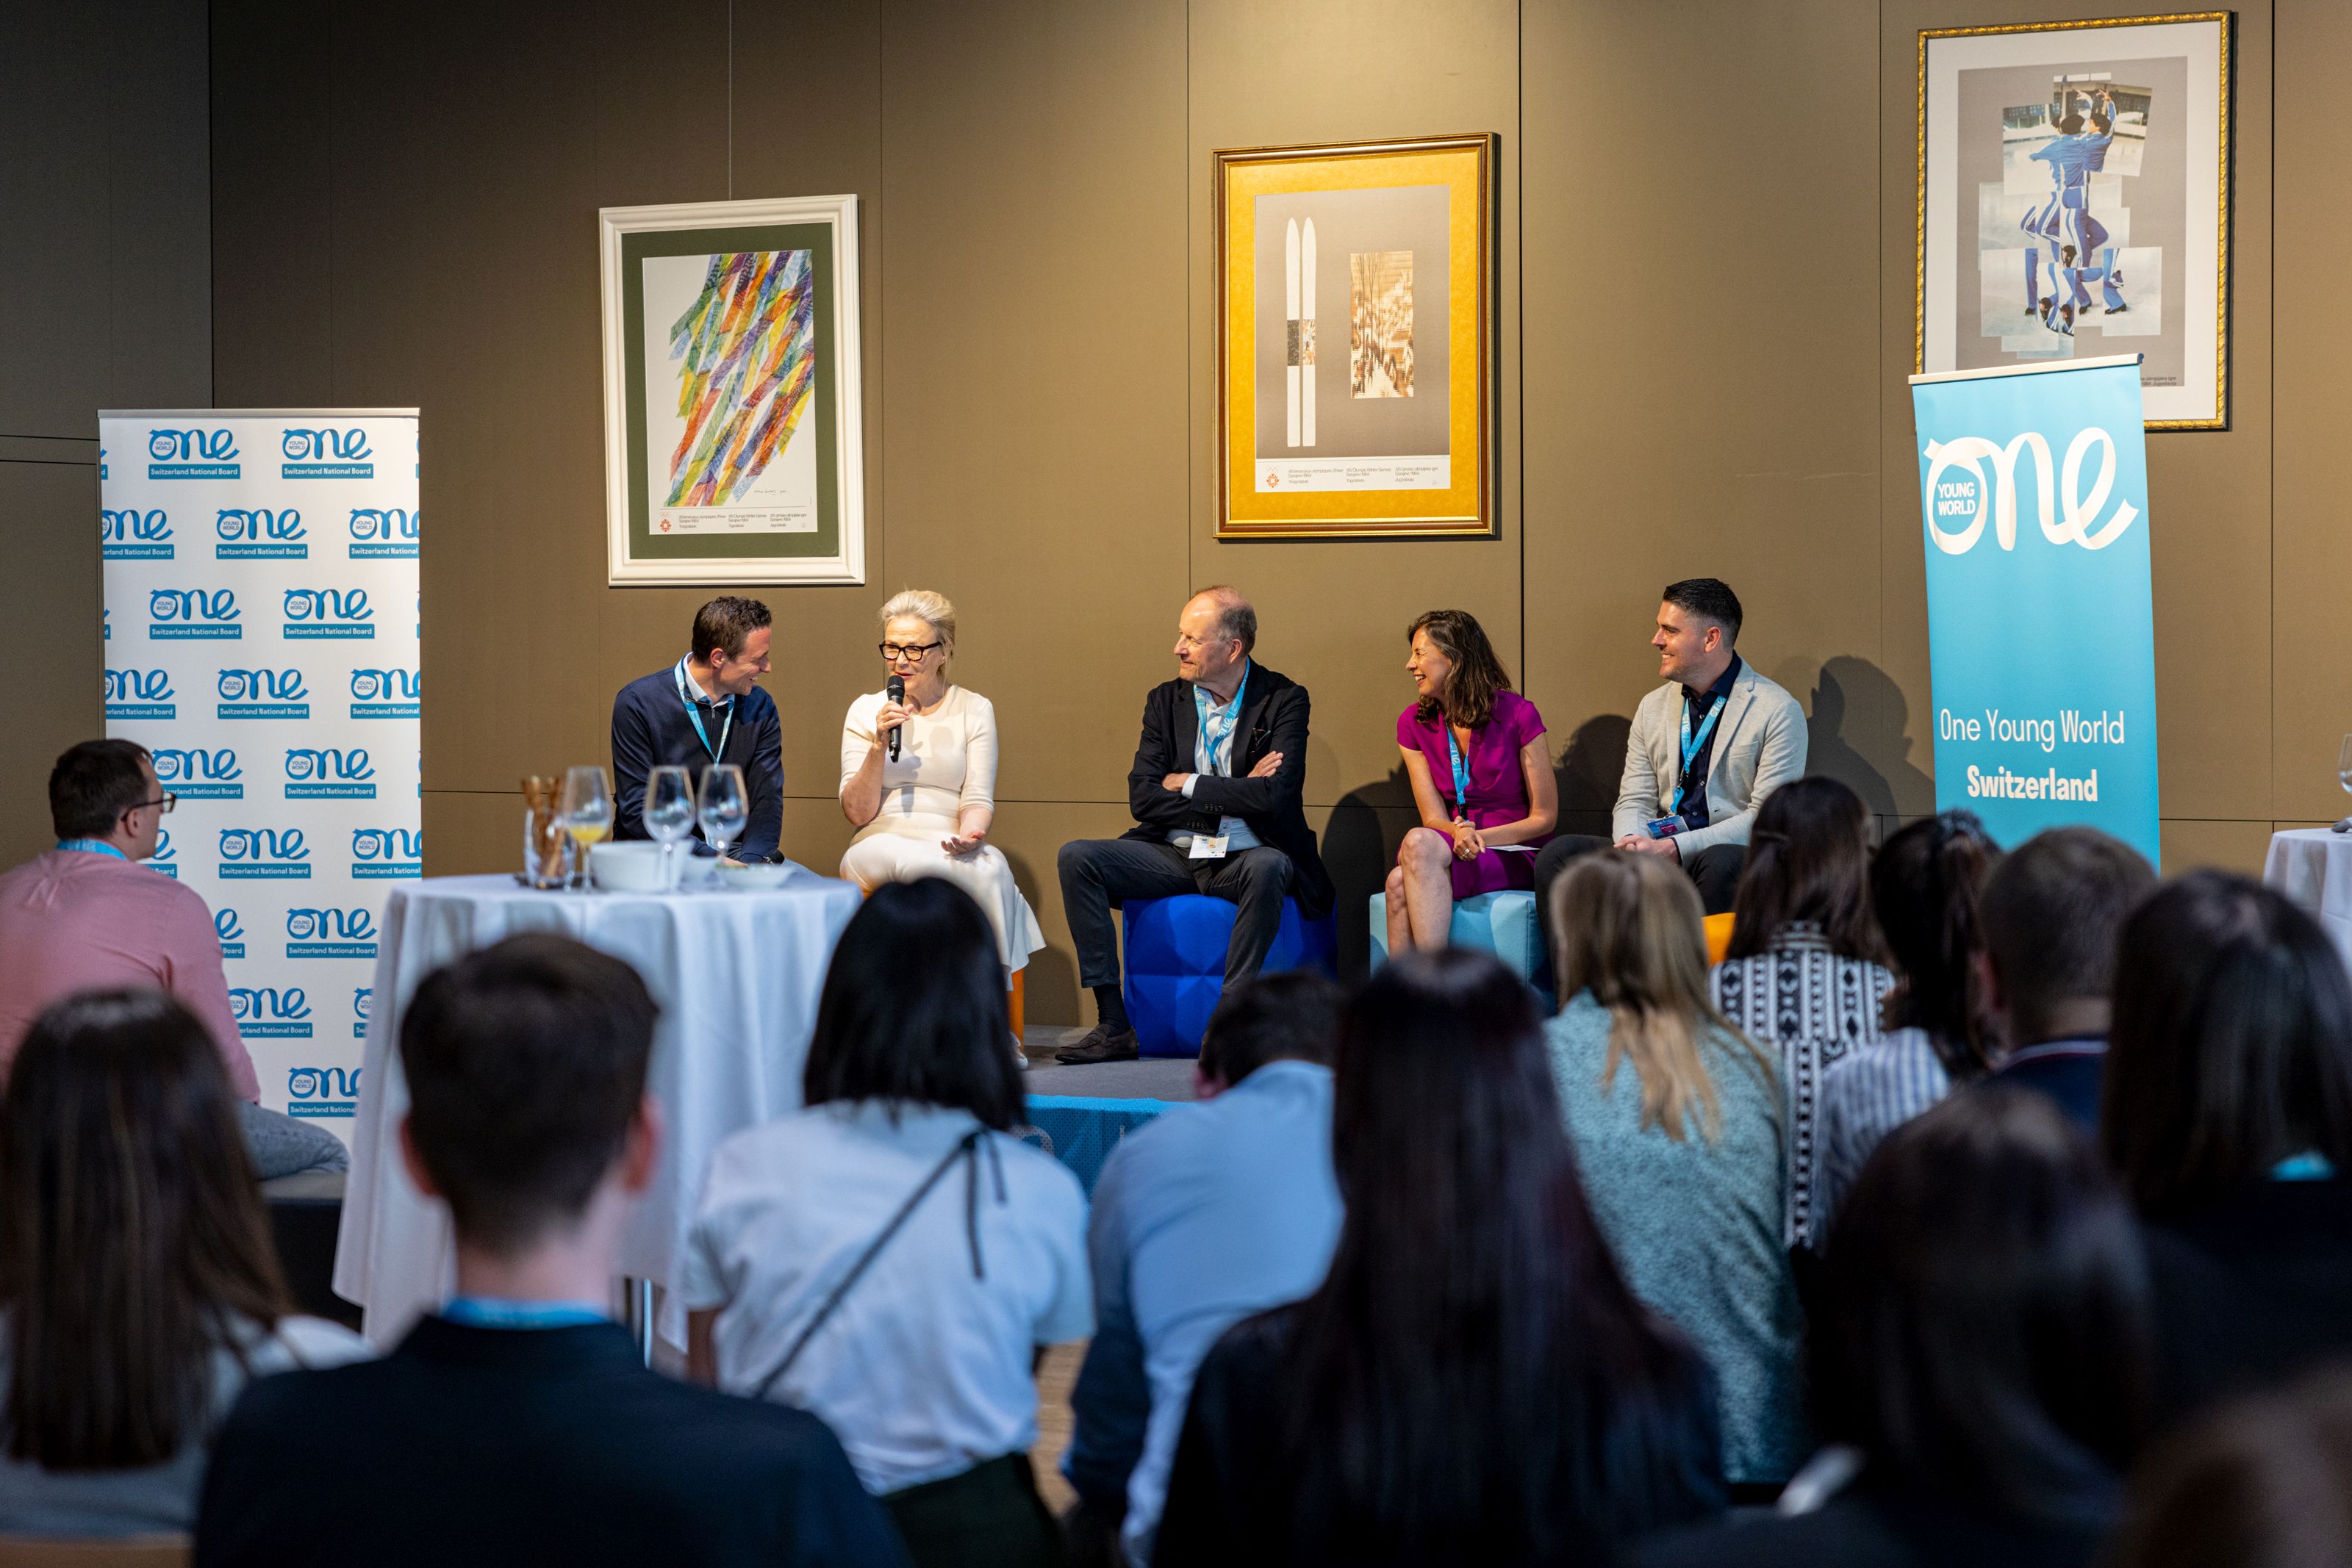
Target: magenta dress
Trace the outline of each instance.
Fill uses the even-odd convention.
[[[1467,820],[1481,828],[1525,820],[1531,809],[1518,757],[1527,744],[1546,731],[1536,706],[1514,691],[1497,692],[1489,721],[1475,731],[1466,758],[1470,783]],[[1532,890],[1535,855],[1549,836],[1516,850],[1487,850],[1473,862],[1453,861],[1451,867],[1453,892],[1456,900],[1506,889]],[[1426,760],[1433,781],[1450,815],[1455,814],[1454,784],[1446,726],[1442,715],[1426,721],[1416,719],[1416,704],[1404,709],[1396,723],[1399,747],[1420,751]]]

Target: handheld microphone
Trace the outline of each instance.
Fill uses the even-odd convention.
[[[903,704],[906,690],[904,679],[894,672],[886,682],[886,697],[891,703]],[[888,737],[887,755],[889,759],[894,762],[899,758],[903,724],[891,731]]]

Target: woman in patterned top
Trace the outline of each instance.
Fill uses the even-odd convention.
[[[1785,1244],[1792,1247],[1813,1244],[1812,1200],[1821,1175],[1816,1115],[1822,1075],[1849,1052],[1879,1040],[1881,1005],[1895,983],[1869,902],[1865,806],[1849,787],[1828,778],[1807,778],[1785,785],[1769,796],[1759,810],[1734,906],[1735,925],[1727,955],[1709,977],[1713,1000],[1733,1027],[1777,1048],[1786,1098]]]

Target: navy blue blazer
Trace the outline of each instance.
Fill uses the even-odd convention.
[[[630,682],[614,697],[611,740],[616,805],[615,839],[647,840],[642,816],[644,793],[652,767],[662,765],[688,766],[698,789],[711,758],[681,702],[672,665]],[[782,774],[780,717],[773,698],[757,685],[735,702],[736,714],[719,760],[742,766],[750,800],[746,829],[729,852],[736,859],[751,861],[773,857],[781,841]],[[723,709],[705,712],[704,727],[716,744],[726,723]]]

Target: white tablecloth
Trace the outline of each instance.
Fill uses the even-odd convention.
[[[838,937],[860,903],[854,885],[798,870],[777,890],[645,895],[530,892],[507,875],[430,879],[394,889],[383,913],[349,1177],[332,1283],[338,1294],[365,1308],[365,1333],[380,1346],[393,1343],[419,1315],[446,1301],[455,1284],[453,1247],[446,1207],[417,1191],[401,1161],[397,1129],[410,1104],[396,1046],[405,1007],[421,977],[453,957],[520,931],[558,929],[635,964],[661,1009],[648,1082],[667,1119],[661,1163],[626,1237],[622,1261],[626,1275],[670,1285],[709,1155],[728,1134],[797,1108],[824,976]],[[658,1326],[666,1340],[682,1341],[682,1314],[672,1305]]]
[[[2352,833],[2338,834],[2328,829],[2297,829],[2276,831],[2270,842],[2263,881],[2315,915],[2326,930],[2348,965],[2352,965]]]

